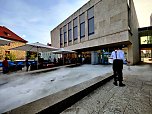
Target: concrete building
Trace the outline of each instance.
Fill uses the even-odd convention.
[[[139,26],[138,21],[135,10],[133,0],[90,0],[89,2],[84,5],[64,21],[51,31],[51,36],[52,46],[59,48],[63,47],[63,48],[71,50],[77,51],[80,56],[85,56],[85,57],[89,56],[92,64],[97,64],[101,62],[100,59],[104,57],[102,53],[106,51],[107,52],[111,52],[115,46],[123,46],[123,48],[126,54],[126,58],[132,63],[130,64],[135,64],[140,61],[139,50],[138,29]]]

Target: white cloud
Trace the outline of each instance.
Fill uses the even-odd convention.
[[[52,0],[52,1],[47,0],[45,1],[48,7],[43,7],[43,4],[40,4],[36,1],[34,2],[38,4],[30,3],[26,2],[28,1],[20,0],[16,0],[12,1],[8,0],[2,0],[5,4],[4,8],[3,8],[1,16],[2,16],[1,20],[0,21],[0,25],[3,25],[7,27],[14,32],[20,36],[24,36],[26,34],[25,40],[29,41],[30,43],[39,41],[40,42],[45,43],[45,44],[51,41],[50,36],[50,31],[63,21],[75,11],[79,9],[82,5],[88,1],[89,0],[79,0],[73,1],[69,0],[55,1]],[[54,2],[57,4],[50,4]],[[39,1],[42,2],[41,0]],[[32,2],[34,1],[29,1]]]
[[[26,38],[26,35],[22,35],[22,38]]]

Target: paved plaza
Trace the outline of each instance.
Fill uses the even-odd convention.
[[[124,83],[127,85],[124,87],[114,86],[113,84],[113,80],[112,80],[91,93],[75,104],[64,111],[62,114],[152,114],[152,65],[143,65],[133,66],[129,67],[125,66],[123,71],[124,75]]]
[[[82,90],[79,88],[85,87],[85,83],[84,85],[79,87],[78,85],[82,83],[93,79],[96,78],[104,76],[107,73],[112,72],[112,70],[111,65],[103,66],[105,65],[81,65],[83,66],[71,67],[62,67],[58,69],[52,71],[46,72],[40,72],[46,70],[44,69],[40,70],[38,74],[37,72],[39,71],[23,72],[18,72],[6,75],[1,75],[0,78],[0,113],[15,109],[16,108],[32,102],[37,101],[48,96],[52,94],[55,94],[61,91],[71,87],[75,87],[77,91]],[[62,96],[61,97],[55,100],[51,99],[55,101],[51,101],[54,102],[58,100],[58,99],[62,99],[64,92],[62,92]],[[76,92],[72,89],[69,94],[73,92]],[[68,96],[66,93],[65,97]],[[92,83],[86,85],[88,85],[88,86]]]
[[[103,85],[82,99],[72,106],[61,113],[64,114],[152,114],[152,65],[146,64],[148,65],[138,65],[127,67],[129,66],[124,65],[124,71],[123,69],[125,87],[113,86],[113,80]],[[82,87],[81,83],[98,77],[110,72],[112,72],[111,65],[84,65],[77,67],[65,68],[61,68],[52,71],[33,74],[24,72],[14,73],[7,75],[1,75],[0,80],[1,85],[0,86],[0,112],[4,112],[21,106],[49,95],[63,90],[70,87],[77,87],[78,84]],[[67,96],[66,92],[64,96]],[[61,95],[63,96],[64,91]]]

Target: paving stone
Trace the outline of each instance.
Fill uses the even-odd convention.
[[[101,113],[94,111],[90,114],[101,114]]]
[[[125,110],[123,114],[139,114],[137,110],[133,109],[132,107],[128,105]]]
[[[65,111],[62,113],[60,114],[88,114],[88,111],[87,110],[80,107],[76,107],[78,108],[69,108]]]
[[[149,83],[152,83],[152,82],[148,82],[144,83],[144,84],[142,88],[143,89],[148,90],[152,90],[152,85]]]
[[[136,109],[136,111],[140,114],[151,114],[152,112],[152,107],[145,105],[147,104],[142,104],[142,103],[135,100],[131,100],[130,103],[130,105],[134,108],[132,109]]]
[[[88,114],[152,114],[152,87],[151,68],[143,66],[139,67],[136,67],[132,66],[132,70],[129,71],[125,70],[124,77],[124,83],[127,85],[124,87],[114,86],[113,84],[113,80],[110,81],[106,84],[102,86],[96,90],[95,91],[73,105],[72,107],[80,107],[88,109]],[[144,71],[147,71],[145,76]]]

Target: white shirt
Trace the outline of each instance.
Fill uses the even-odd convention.
[[[124,51],[120,50],[117,50],[113,51],[110,57],[114,59],[113,60],[117,59],[121,59],[121,60],[125,61],[125,56]],[[116,55],[117,53],[117,57],[116,59]]]

